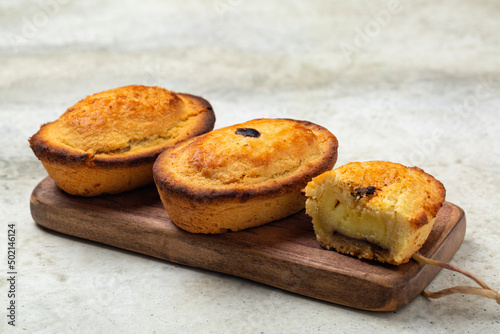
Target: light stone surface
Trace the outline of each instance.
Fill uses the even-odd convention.
[[[324,125],[338,137],[340,144],[338,166],[354,160],[385,160],[419,166],[442,181],[447,189],[447,200],[465,209],[468,224],[465,240],[451,262],[477,274],[493,287],[500,288],[500,225],[500,179],[500,1],[466,1],[253,1],[235,0],[179,1],[43,0],[39,1],[0,1],[0,204],[3,226],[0,236],[0,333],[10,333],[189,333],[500,333],[500,304],[478,297],[458,295],[432,301],[419,297],[400,311],[383,313],[360,311],[296,295],[242,279],[191,268],[52,233],[38,227],[30,217],[29,194],[46,173],[29,148],[27,140],[43,123],[52,121],[80,99],[95,92],[130,84],[159,85],[172,90],[200,95],[211,101],[217,116],[216,128],[259,117],[284,117],[304,119]],[[17,224],[17,328],[7,326],[7,223]],[[463,277],[443,270],[429,286],[430,291],[471,283]]]

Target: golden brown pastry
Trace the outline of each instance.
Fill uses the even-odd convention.
[[[172,221],[179,227],[190,232],[203,233],[221,233],[229,230],[235,231],[260,225],[282,218],[302,210],[305,204],[305,197],[300,191],[314,177],[332,168],[336,162],[338,141],[335,136],[326,129],[310,122],[281,119],[258,119],[219,129],[179,144],[160,155],[153,168],[155,181],[163,203]]]
[[[181,141],[209,131],[214,127],[215,116],[210,104],[202,98],[186,94],[174,93],[163,88],[132,85],[101,92],[87,97],[70,108],[56,121],[46,124],[29,140],[31,147],[59,188],[70,194],[84,196],[93,196],[119,193],[152,183],[152,167],[155,160],[162,151]]]
[[[317,238],[322,247],[366,259],[372,259],[393,264],[399,264],[407,262],[426,240],[433,226],[435,218],[445,199],[445,188],[438,180],[416,167],[409,168],[400,164],[380,161],[350,163],[316,177],[304,188],[307,198],[306,213],[311,216]]]

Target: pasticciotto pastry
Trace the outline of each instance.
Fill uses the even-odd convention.
[[[336,161],[338,143],[336,137],[325,128],[309,122],[286,119],[258,119],[219,129],[181,143],[163,152],[158,158],[153,168],[155,181],[162,201],[172,221],[179,227],[190,232],[201,233],[220,233],[228,231],[235,231],[257,226],[294,214],[304,208],[306,197],[300,192],[313,177],[333,168]]]
[[[445,199],[445,188],[438,180],[416,167],[406,167],[400,164],[380,161],[350,163],[316,177],[304,188],[307,198],[306,213],[311,216],[317,239],[322,247],[366,259],[371,259],[396,265],[407,262],[426,240],[433,226],[435,218]]]
[[[212,130],[215,122],[215,116],[210,103],[200,97],[187,94],[175,93],[159,87],[133,85],[101,92],[87,97],[68,109],[58,120],[42,125],[41,129],[29,140],[32,149],[59,188],[72,195],[93,196],[108,194],[115,194],[153,183],[152,168],[154,161],[163,150],[185,140]]]

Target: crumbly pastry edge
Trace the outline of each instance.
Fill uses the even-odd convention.
[[[433,176],[429,174],[419,167],[408,167],[402,164],[393,162],[381,161],[374,160],[372,161],[353,161],[317,176],[310,181],[306,187],[306,191],[310,184],[316,183],[319,181],[324,182],[329,176],[336,173],[341,170],[346,169],[354,165],[364,164],[381,163],[387,165],[387,167],[395,166],[399,168],[402,168],[413,171],[425,177],[426,181],[432,185],[437,193],[437,197],[441,198],[442,200],[436,202],[426,208],[428,210],[427,214],[422,210],[419,212],[415,212],[415,215],[408,220],[413,226],[417,227],[426,225],[429,221],[427,216],[435,217],[443,205],[446,195],[446,190],[443,184]],[[365,184],[361,187],[369,186],[372,184]],[[345,179],[341,182],[347,182]]]
[[[373,260],[395,265],[399,265],[408,262],[414,253],[418,251],[423,245],[434,224],[435,217],[431,222],[415,231],[416,235],[415,240],[416,241],[403,250],[398,253],[394,253],[393,249],[386,249],[381,247],[374,243],[364,240],[353,238],[337,233],[324,234],[315,229],[317,240],[321,247],[328,250],[334,250],[340,253],[346,254],[357,257],[360,259]]]
[[[306,208],[309,207],[308,213],[312,218],[317,240],[321,247],[360,258],[361,259],[374,260],[391,264],[398,265],[408,262],[414,253],[422,247],[431,231],[438,213],[444,203],[445,199],[446,191],[441,182],[420,168],[416,167],[408,167],[398,163],[382,161],[368,161],[364,163],[381,163],[395,166],[416,172],[425,177],[426,181],[432,185],[437,194],[438,201],[427,207],[427,213],[422,209],[413,217],[406,221],[412,226],[411,239],[413,242],[397,253],[394,253],[394,249],[385,249],[372,242],[365,240],[353,238],[340,234],[335,231],[325,231],[317,220],[317,210],[312,208],[316,202],[313,198],[318,182],[324,182],[328,180],[329,174],[335,174],[337,170],[348,168],[354,164],[363,164],[363,162],[352,162],[317,176],[306,187],[305,191],[308,198],[306,202]],[[429,221],[428,214],[431,218]]]

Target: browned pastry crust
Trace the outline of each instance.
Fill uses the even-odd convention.
[[[318,241],[323,247],[366,259],[372,259],[393,264],[406,263],[411,257],[424,243],[432,229],[435,218],[445,199],[445,188],[438,180],[416,167],[406,167],[400,164],[382,161],[370,161],[368,162],[353,162],[325,173],[313,179],[307,186],[305,190],[307,198],[306,212],[311,216]]]
[[[313,177],[332,168],[336,162],[338,142],[334,135],[321,126],[308,122],[283,119],[259,119],[219,129],[179,144],[161,154],[155,164],[153,170],[156,184],[164,205],[172,220],[177,226],[190,232],[203,233],[221,233],[229,230],[235,231],[259,225],[288,216],[304,209],[305,197],[300,191]]]
[[[187,94],[173,93],[162,88],[133,85],[114,89],[92,95],[80,101],[70,108],[56,121],[42,125],[41,129],[30,139],[30,146],[35,154],[40,159],[50,176],[62,190],[74,195],[89,196],[118,193],[153,183],[152,167],[155,160],[162,151],[181,141],[212,130],[215,122],[215,115],[209,103],[203,98]]]

